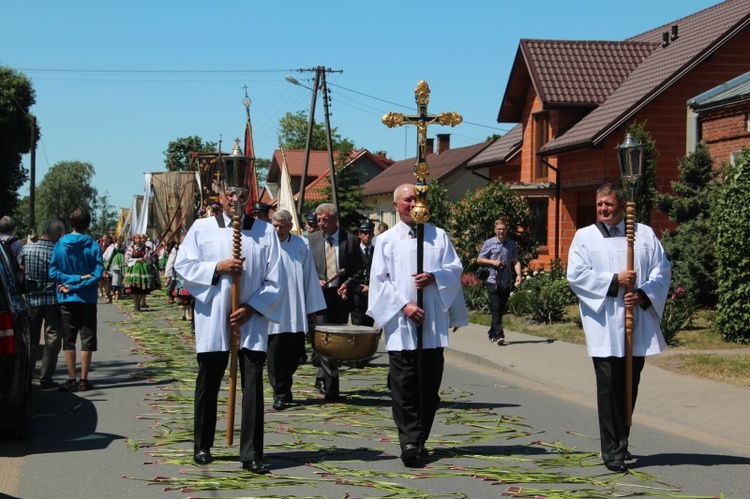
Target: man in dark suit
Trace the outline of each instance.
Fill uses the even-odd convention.
[[[333,204],[325,203],[318,206],[315,211],[320,230],[308,236],[311,251],[318,276],[324,295],[327,308],[323,315],[325,322],[329,324],[348,324],[349,314],[353,308],[352,289],[359,285],[358,274],[362,267],[362,254],[357,236],[338,227],[338,212]],[[319,363],[319,371],[315,385],[328,401],[339,399],[338,361],[314,355],[313,363]]]
[[[351,314],[351,321],[353,325],[373,326],[374,320],[366,314],[368,303],[369,277],[370,268],[372,259],[374,231],[375,227],[373,221],[367,220],[361,223],[358,228],[358,235],[360,242],[359,246],[362,254],[362,269],[359,275],[360,284],[352,290],[353,298],[353,308]]]

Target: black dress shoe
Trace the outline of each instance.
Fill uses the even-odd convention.
[[[194,463],[201,465],[206,465],[212,462],[213,460],[211,453],[207,450],[200,450],[194,454]]]
[[[407,464],[413,462],[417,457],[420,451],[419,446],[410,443],[405,445],[402,449],[400,457],[403,463]]]
[[[626,460],[633,460],[634,458],[632,454],[628,451],[626,450],[624,458]]]
[[[284,410],[286,406],[284,402],[280,400],[278,400],[273,403],[273,409],[276,410],[281,411],[279,410]]]
[[[425,458],[429,457],[429,452],[425,446],[423,445],[419,445],[418,448],[418,453],[417,457],[421,458]]]
[[[243,462],[242,467],[246,470],[251,472],[255,474],[268,474],[270,471],[270,467],[264,463],[259,459],[255,459],[248,462]]]
[[[314,386],[315,389],[320,393],[324,395],[326,394],[326,391],[324,381],[320,380],[316,380]]]
[[[606,468],[611,471],[617,473],[627,473],[628,469],[625,465],[623,461],[611,461],[605,464]]]

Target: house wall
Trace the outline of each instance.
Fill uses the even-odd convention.
[[[731,161],[732,153],[740,153],[743,147],[750,147],[750,131],[748,131],[748,113],[750,113],[750,101],[699,113],[701,125],[701,140],[705,142],[716,166]]]
[[[709,58],[683,77],[668,90],[635,115],[633,121],[646,122],[646,129],[651,135],[659,154],[655,188],[661,193],[671,193],[671,182],[678,178],[678,160],[685,156],[686,144],[685,110],[687,101],[693,97],[750,70],[750,54],[745,47],[750,46],[750,29],[746,29]],[[626,127],[620,127],[597,147],[561,155],[558,159],[561,173],[562,199],[560,230],[561,259],[567,260],[568,251],[578,223],[585,224],[594,206],[595,191],[604,181],[619,181],[620,175],[615,148],[624,138]],[[651,224],[658,235],[665,230],[674,228],[674,224],[663,214],[655,210],[652,214]],[[732,132],[728,129],[723,132],[716,131],[716,158],[725,153],[718,144],[724,142],[729,149],[739,144],[725,135]],[[750,134],[743,134],[740,138],[750,140]],[[736,131],[739,124],[735,121],[731,126]],[[554,238],[555,232],[550,229],[550,239]],[[716,128],[730,125],[726,122]],[[553,210],[554,204],[551,199],[550,205]],[[720,138],[721,133],[725,134],[724,139]],[[552,214],[550,220],[555,220]]]

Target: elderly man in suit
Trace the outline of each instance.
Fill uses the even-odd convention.
[[[358,237],[339,228],[337,208],[332,204],[325,203],[318,206],[315,211],[320,230],[308,236],[312,256],[325,299],[327,308],[323,315],[325,322],[331,324],[347,324],[353,305],[351,289],[359,284],[358,274],[362,268],[362,253]],[[313,362],[319,364],[319,372],[314,386],[324,395],[326,400],[337,400],[339,395],[338,361],[314,355]]]

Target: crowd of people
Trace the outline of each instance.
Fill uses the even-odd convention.
[[[413,184],[403,184],[394,191],[393,206],[400,220],[391,228],[364,220],[353,234],[340,227],[336,206],[326,202],[304,216],[305,237],[292,233],[293,215],[259,202],[246,215],[247,190],[225,185],[218,195],[220,208],[166,244],[155,245],[146,235],[134,234],[129,240],[104,234],[97,242],[86,234],[92,218],[86,209],[75,209],[68,218],[69,234],[60,220],[45,221],[40,240],[25,244],[12,236],[13,220],[4,216],[0,221],[0,238],[17,259],[31,309],[31,343],[38,349],[44,325],[44,347],[39,386],[69,391],[91,390],[90,373],[93,352],[97,350],[97,299],[111,303],[131,296],[135,314],[148,307],[146,297],[165,282],[167,303],[181,305],[184,320],[192,322],[198,363],[194,403],[194,462],[209,465],[216,430],[218,394],[233,351],[238,359],[242,394],[239,456],[244,469],[257,474],[270,472],[264,460],[263,431],[264,420],[263,375],[265,369],[273,392],[273,409],[279,411],[297,403],[293,393],[294,373],[307,360],[306,342],[319,324],[360,326],[382,330],[388,358],[388,382],[403,464],[409,465],[429,454],[426,446],[440,399],[439,393],[450,330],[469,324],[461,281],[463,267],[446,231],[431,224],[418,225],[412,214],[418,196]],[[596,378],[602,458],[608,470],[627,472],[629,424],[623,419],[625,374],[622,343],[623,309],[635,310],[636,329],[630,405],[634,405],[645,356],[658,353],[665,347],[659,324],[671,278],[670,266],[658,239],[648,226],[637,224],[636,269],[626,270],[624,195],[620,187],[605,183],[596,193],[598,223],[578,230],[571,246],[567,271],[570,285],[579,299],[586,339]],[[494,236],[484,242],[476,261],[490,270],[484,279],[492,317],[488,337],[492,343],[505,344],[502,317],[511,289],[521,283],[521,265],[517,245],[507,237],[507,221],[494,221]],[[339,360],[313,352],[312,363],[319,369],[314,386],[327,401],[345,401],[339,382]],[[61,386],[53,380],[59,349],[63,349],[68,379]],[[76,369],[76,346],[80,336],[80,376]],[[239,236],[231,229],[239,218]],[[420,250],[422,268],[416,267]]]

